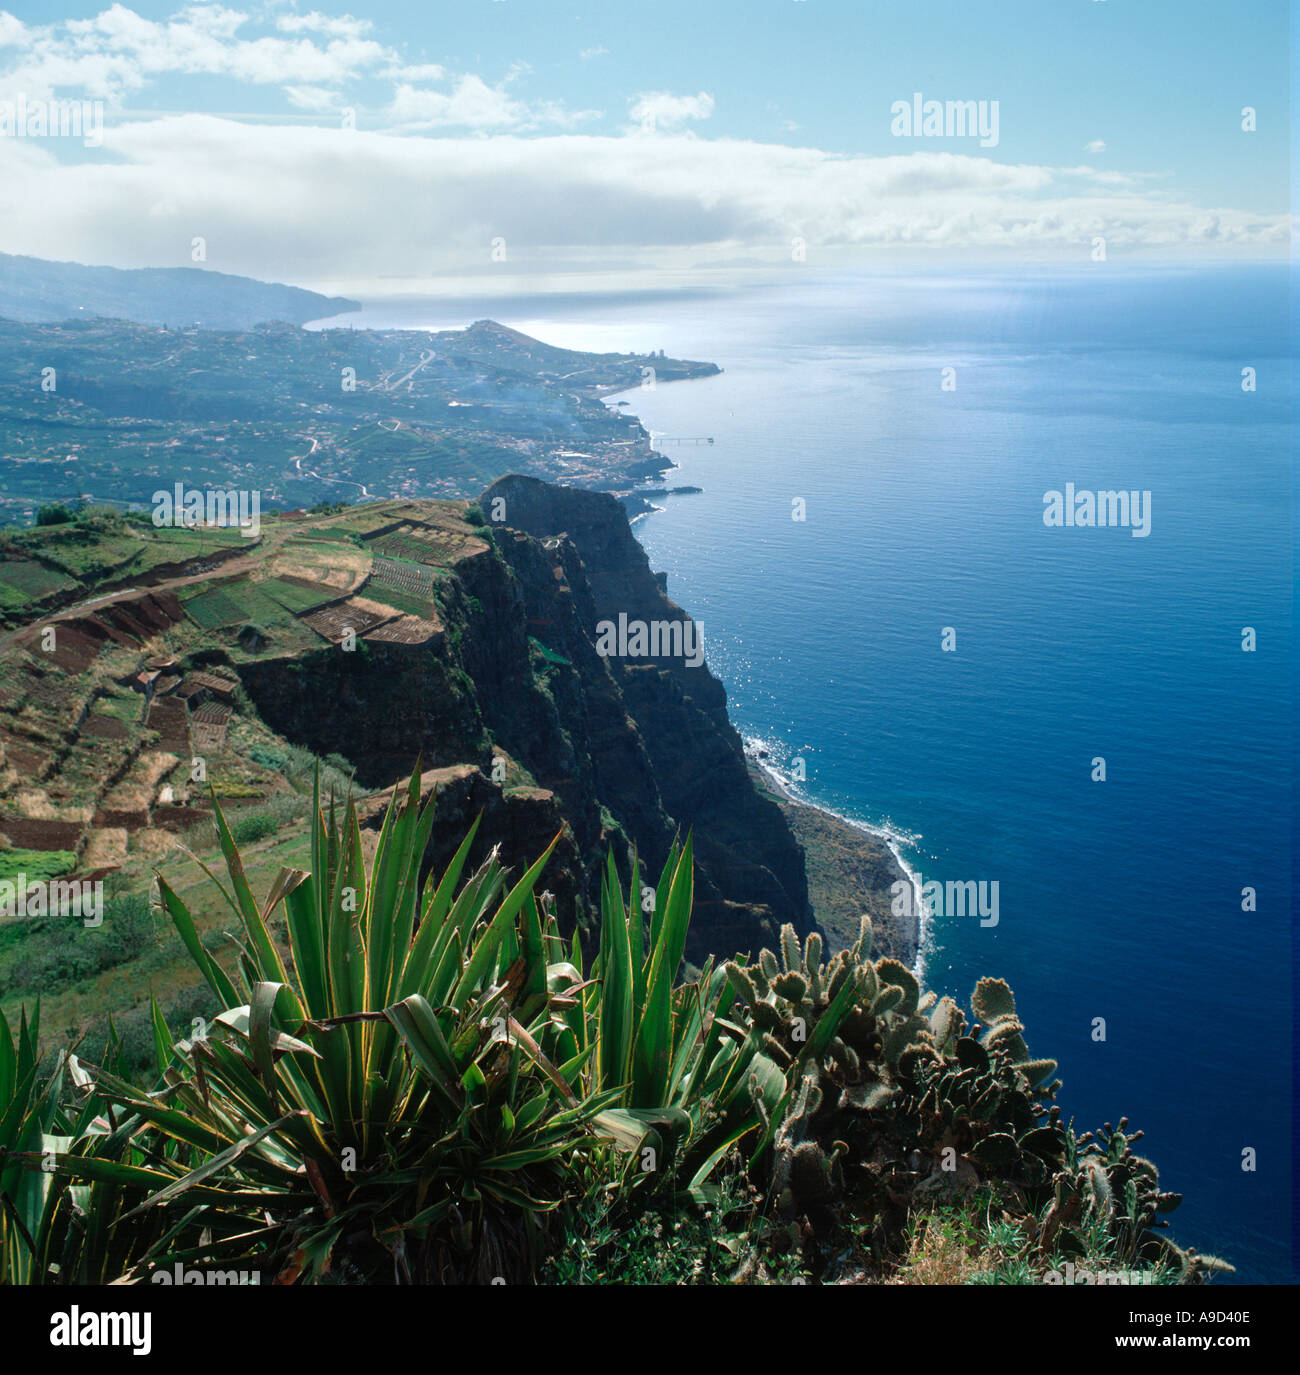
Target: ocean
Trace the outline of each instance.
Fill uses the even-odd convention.
[[[984,973],[1010,981],[1032,1053],[1060,1061],[1062,1113],[1082,1131],[1128,1115],[1168,1189],[1184,1193],[1171,1235],[1234,1263],[1237,1282],[1285,1282],[1296,1277],[1292,1197],[1292,537],[1290,268],[1274,265],[1152,267],[1089,263],[1075,271],[1046,267],[901,272],[820,278],[794,264],[748,286],[634,299],[527,298],[477,310],[556,345],[646,351],[718,362],[722,375],[623,395],[678,468],[667,480],[704,491],[665,499],[634,527],[672,595],[702,623],[709,664],[727,686],[732,719],[811,800],[890,832],[923,880],[982,883],[998,896],[996,925],[975,915],[936,914],[925,959],[927,985],[964,1003]],[[1045,493],[1131,492],[1128,526],[1045,525],[1045,497]],[[476,317],[445,305],[369,311],[357,323],[446,328]]]

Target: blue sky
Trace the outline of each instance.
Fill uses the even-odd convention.
[[[240,271],[286,257],[285,236],[312,240],[304,264],[315,278],[374,275],[378,261],[419,276],[437,253],[448,271],[481,257],[481,244],[500,235],[539,270],[602,254],[640,262],[779,255],[797,238],[830,256],[910,245],[949,251],[1078,253],[1099,233],[1118,251],[1286,253],[1289,208],[1290,31],[1287,0],[972,0],[958,4],[928,0],[676,0],[599,6],[553,0],[378,0],[364,4],[20,4],[0,2],[0,102],[81,97],[105,101],[104,146],[0,137],[0,170],[17,179],[0,202],[0,249],[30,252],[41,227],[22,207],[22,191],[101,213],[101,251],[118,260],[178,253],[186,218],[238,236]],[[318,199],[337,220],[340,177],[382,211],[418,203],[430,217],[428,236],[394,233],[387,253],[358,253],[336,272],[321,234],[273,198]],[[890,105],[917,92],[929,101],[997,101],[997,146],[957,137],[895,137]],[[251,208],[241,217],[202,192],[203,169]],[[72,257],[93,247],[86,224],[54,233],[54,247]],[[341,110],[353,110],[358,139],[346,150],[337,138]],[[127,222],[145,196],[148,220],[130,237]],[[1242,107],[1257,110],[1255,132],[1241,130]]]
[[[1098,137],[1107,143],[1106,165],[1125,171],[1171,170],[1181,185],[1213,199],[1260,210],[1287,211],[1290,189],[1278,176],[1286,158],[1289,79],[1286,0],[1243,5],[1227,0],[909,0],[673,0],[652,4],[566,5],[524,0],[472,0],[428,8],[414,2],[367,6],[378,35],[406,40],[424,58],[500,75],[517,59],[532,65],[528,90],[607,112],[606,127],[619,123],[631,95],[647,86],[715,96],[710,135],[776,140],[847,153],[897,153],[889,132],[889,104],[918,90],[942,98],[998,98],[1002,114],[999,160],[1044,163],[1068,161]],[[1239,111],[1247,103],[1267,112],[1253,141],[1240,138]],[[577,54],[599,46],[609,53],[583,61]]]

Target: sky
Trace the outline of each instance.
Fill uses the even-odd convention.
[[[129,267],[189,265],[363,293],[413,291],[455,278],[575,278],[747,267],[1012,257],[1087,262],[1102,238],[1108,256],[1285,256],[1290,249],[1292,40],[1288,0],[907,0],[661,0],[598,6],[561,0],[378,0],[344,9],[294,4],[0,3],[0,251]],[[80,136],[43,134],[35,110],[87,100]],[[946,122],[949,110],[983,119],[982,135]]]

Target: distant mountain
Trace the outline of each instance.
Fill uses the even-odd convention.
[[[358,302],[346,298],[328,297],[308,290],[197,268],[120,269],[46,260],[0,253],[0,318],[31,323],[60,322],[69,319],[95,317],[122,319],[147,325],[177,327],[197,325],[215,329],[246,329],[271,320],[298,324],[361,308]]]

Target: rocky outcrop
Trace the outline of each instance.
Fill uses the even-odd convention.
[[[493,784],[489,775],[471,763],[424,771],[420,781],[422,802],[434,799],[436,823],[425,859],[426,869],[442,873],[477,817],[482,819],[464,871],[471,874],[495,849],[498,859],[516,879],[559,837],[537,892],[550,894],[561,914],[572,914],[586,935],[595,929],[587,918],[589,877],[571,828],[567,824],[558,801],[549,790],[526,786]],[[385,791],[362,800],[357,809],[364,834],[379,831],[391,794]]]
[[[812,925],[803,855],[778,807],[754,790],[740,739],[727,718],[725,690],[709,671],[666,656],[621,659],[601,652],[598,624],[612,618],[689,622],[685,612],[667,598],[615,497],[512,476],[493,485],[482,502],[492,540],[488,548],[459,559],[437,586],[438,612],[446,633],[423,644],[362,641],[354,654],[334,648],[240,664],[240,678],[267,726],[321,756],[340,752],[356,766],[358,781],[378,792],[419,764],[438,808],[430,861],[443,865],[475,815],[484,813],[475,862],[497,845],[503,860],[518,872],[560,832],[564,833],[541,885],[554,893],[562,925],[589,930],[606,854],[612,850],[624,876],[634,846],[653,882],[675,836],[693,829],[696,849],[696,907],[688,959],[773,946],[785,921],[805,933]]]
[[[600,655],[598,628],[602,623],[687,624],[692,618],[666,595],[662,578],[654,574],[618,500],[606,494],[558,487],[519,475],[493,483],[480,501],[481,510],[500,530],[497,543],[522,585],[536,590],[530,616],[540,642],[574,659],[594,733],[588,742],[599,793],[626,806],[655,795],[677,829],[694,829],[701,876],[696,925],[711,949],[752,949],[775,940],[781,923],[789,921],[802,933],[812,927],[803,854],[778,806],[753,789],[740,737],[727,717],[725,689],[704,664],[692,666],[689,654]],[[549,584],[535,565],[539,544],[552,563]],[[652,818],[643,815],[630,832],[640,840]],[[624,712],[634,730],[617,718]]]

